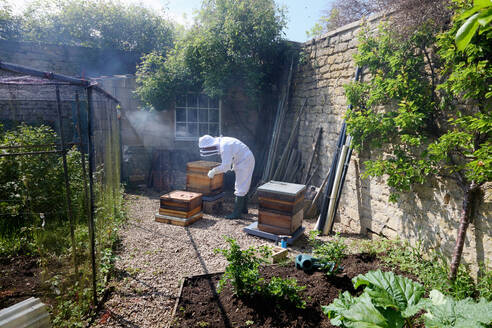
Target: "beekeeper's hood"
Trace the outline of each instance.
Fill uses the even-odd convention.
[[[200,155],[204,157],[208,156],[219,155],[220,153],[220,137],[213,137],[209,135],[205,135],[201,137],[200,136],[199,141]]]

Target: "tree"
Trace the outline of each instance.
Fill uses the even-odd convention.
[[[8,4],[0,4],[0,40],[5,39],[18,39],[20,32],[19,25],[20,27],[20,19],[13,14],[12,9]]]
[[[312,30],[307,32],[309,36],[317,36],[324,32],[330,31],[373,14],[380,12],[390,13],[396,18],[392,25],[400,34],[405,37],[412,33],[414,29],[420,27],[425,23],[427,25],[431,24],[438,28],[449,19],[448,0],[347,0],[334,0],[315,25]]]
[[[119,1],[103,0],[84,1],[72,0],[39,0],[30,4],[23,14],[23,39],[25,40],[101,48],[113,48],[128,51],[134,51],[142,53],[148,53],[154,50],[164,52],[172,46],[175,32],[172,23],[163,18],[163,13],[156,13],[151,10],[140,5],[126,5]]]
[[[281,32],[285,25],[284,12],[276,6],[273,0],[205,0],[195,19],[194,25],[165,57],[158,54],[152,54],[146,57],[138,71],[138,93],[143,101],[158,109],[162,109],[164,104],[173,99],[176,92],[182,92],[193,88],[204,91],[210,96],[221,96],[232,86],[241,84],[254,99],[267,86],[271,83],[274,74],[281,41]]]
[[[353,137],[355,146],[360,149],[365,146],[380,149],[378,157],[365,162],[366,167],[365,176],[388,176],[387,184],[394,190],[389,200],[397,202],[399,192],[409,192],[412,186],[423,183],[433,176],[455,180],[463,192],[463,205],[457,239],[450,270],[450,279],[454,280],[460,262],[466,230],[474,215],[474,207],[479,199],[481,186],[492,179],[492,145],[490,135],[492,129],[491,96],[492,69],[489,62],[492,57],[490,33],[476,36],[463,52],[457,50],[454,44],[454,37],[460,24],[455,18],[449,30],[437,35],[434,28],[422,27],[407,39],[397,38],[388,26],[382,28],[378,37],[366,31],[360,36],[359,52],[355,57],[357,65],[365,67],[372,77],[369,81],[352,83],[346,86],[346,94],[354,109],[347,111],[348,130]],[[437,45],[437,53],[431,51]]]

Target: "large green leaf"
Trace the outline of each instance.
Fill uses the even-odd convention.
[[[349,309],[342,312],[344,326],[351,328],[400,328],[404,325],[404,320],[393,312],[386,318],[374,305],[371,301],[371,298],[368,293],[363,293]]]
[[[429,328],[482,328],[489,327],[492,322],[492,302],[488,302],[483,298],[477,303],[470,298],[458,301],[448,296],[444,295],[435,289],[430,292],[430,302],[427,307],[428,313],[424,314],[426,327]]]
[[[477,30],[479,26],[478,19],[479,13],[475,13],[475,14],[468,18],[462,26],[461,26],[456,34],[455,41],[457,46],[459,50],[464,50],[471,40]]]
[[[328,316],[332,325],[338,326],[342,325],[343,316],[342,313],[350,308],[354,303],[359,299],[352,296],[349,292],[346,291],[342,294],[329,305],[327,306],[321,306],[324,314]]]
[[[489,25],[492,20],[492,8],[490,8],[480,14],[479,15],[477,20],[479,24],[485,27],[485,26]]]
[[[353,279],[354,287],[357,288],[362,285],[366,285],[368,294],[370,295],[375,306],[381,307],[385,309],[390,308],[401,313],[403,318],[408,318],[414,315],[423,308],[424,304],[422,297],[425,291],[422,285],[407,278],[402,276],[396,275],[392,272],[384,272],[378,270],[376,271],[371,271],[366,274],[357,276]]]

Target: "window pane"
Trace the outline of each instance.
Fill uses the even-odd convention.
[[[188,101],[187,102],[187,106],[190,107],[196,108],[198,104],[198,98],[197,94],[188,94],[187,97]]]
[[[202,108],[208,108],[209,106],[209,97],[204,94],[200,94],[199,99],[199,107]]]
[[[214,98],[210,99],[210,106],[208,107],[212,108],[216,108],[218,109],[219,107],[219,103],[218,98]]]
[[[188,126],[188,136],[191,137],[198,137],[198,124],[196,123],[189,123]]]
[[[209,134],[208,127],[208,123],[204,124],[202,123],[200,124],[199,125],[199,135],[202,136],[206,134]]]
[[[214,122],[218,123],[219,121],[219,110],[209,110],[209,122]]]
[[[212,136],[219,136],[219,124],[209,124],[209,134]]]
[[[186,123],[176,123],[176,137],[186,137],[187,135],[187,128]]]
[[[187,109],[188,113],[187,122],[197,122],[197,109],[195,108],[191,109]]]
[[[199,122],[208,122],[208,109],[204,109],[200,108],[199,111]]]
[[[176,109],[176,122],[186,122],[186,109]]]
[[[179,95],[176,100],[176,107],[186,107],[186,95]]]

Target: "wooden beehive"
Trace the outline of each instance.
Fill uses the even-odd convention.
[[[185,191],[173,191],[160,197],[160,203],[159,214],[164,215],[183,218],[188,218],[193,216],[201,211],[202,207],[202,194],[193,192]]]
[[[213,179],[210,179],[207,174],[213,168],[221,164],[220,163],[207,161],[196,161],[187,163],[187,170],[186,189],[189,191],[202,193],[204,196],[208,196],[217,194],[222,192],[224,180],[224,174],[222,173],[216,174]]]
[[[296,230],[302,226],[303,212],[303,200],[306,188],[304,185],[274,181],[271,181],[258,188],[259,211],[258,222],[258,229],[267,232],[283,235],[292,235]]]

